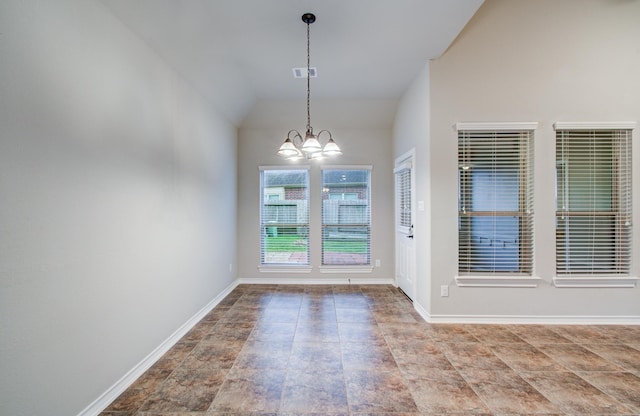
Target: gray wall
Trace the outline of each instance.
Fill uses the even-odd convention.
[[[140,40],[95,1],[1,1],[0,6],[0,238],[0,415],[76,415],[129,371],[204,306],[234,282],[228,263],[235,263],[236,217],[236,129],[222,118]]]
[[[519,1],[487,0],[448,51],[429,65],[429,80],[420,77],[415,87],[430,91],[430,103],[418,101],[419,109],[402,106],[396,122],[395,156],[412,146],[424,146],[423,140],[429,141],[429,153],[418,150],[418,157],[429,157],[428,175],[419,177],[418,192],[431,192],[431,265],[419,264],[418,277],[432,291],[419,294],[418,298],[434,319],[474,319],[478,318],[563,321],[638,321],[640,314],[640,289],[561,289],[551,286],[555,263],[554,242],[555,184],[553,123],[557,121],[640,121],[640,77],[636,74],[640,63],[638,40],[640,36],[640,1],[622,1],[617,2],[572,0]],[[535,274],[544,280],[537,289],[481,288],[455,288],[454,277],[457,272],[457,180],[456,161],[457,141],[453,125],[458,122],[506,122],[511,121],[540,122],[535,138]],[[640,234],[636,225],[633,252],[635,277],[640,274]],[[640,224],[640,190],[634,181],[634,224]],[[634,136],[634,180],[640,165],[640,147],[636,139],[640,133],[636,130]],[[413,127],[424,122],[430,113],[429,136],[424,140]],[[439,296],[439,285],[452,285],[448,299]],[[408,142],[397,134],[408,129],[416,135]],[[414,93],[409,91],[403,101],[410,101]]]
[[[312,273],[260,273],[260,228],[259,224],[260,196],[259,166],[287,166],[293,164],[279,157],[275,153],[290,129],[304,130],[306,122],[305,101],[258,102],[239,130],[238,194],[238,252],[241,257],[238,267],[238,277],[242,279],[310,281],[325,281],[338,278],[346,282],[346,278],[381,280],[394,278],[393,208],[393,165],[391,155],[391,125],[397,102],[393,100],[331,101],[316,100],[312,99],[311,113],[313,130],[329,129],[343,152],[342,156],[319,163],[302,162],[297,165],[311,165],[310,178],[310,240]],[[321,170],[322,165],[372,165],[371,182],[372,213],[371,250],[372,263],[379,258],[381,267],[374,268],[373,272],[362,274],[324,274],[319,271],[320,260]],[[305,93],[301,83],[301,95]]]

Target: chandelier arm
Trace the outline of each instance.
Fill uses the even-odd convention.
[[[301,147],[304,141],[301,134],[297,131],[297,130],[293,129],[288,132],[287,137],[294,145],[294,146],[298,148]],[[292,132],[293,133],[294,133],[293,137],[291,137]]]
[[[330,131],[325,129],[323,129],[318,132],[316,136],[319,141],[322,133],[327,133],[329,136],[329,140],[333,139],[332,138],[332,135]]]

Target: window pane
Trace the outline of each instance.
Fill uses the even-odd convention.
[[[309,245],[308,236],[308,227],[265,226],[263,229],[263,264],[309,264],[308,257],[308,249]]]
[[[369,227],[363,226],[340,227],[332,226],[325,226],[323,229],[323,264],[328,265],[365,265],[370,264],[369,253]]]
[[[412,223],[412,215],[411,208],[412,210],[411,195],[411,169],[405,168],[396,173],[396,180],[397,202],[398,205],[397,210],[397,225],[404,227],[411,227]]]
[[[261,175],[262,204],[261,215],[261,264],[284,264],[309,265],[309,246],[308,233],[309,229],[308,186],[308,170],[262,170]]]
[[[487,217],[467,217],[462,221],[461,236],[470,242],[460,246],[460,258],[464,259],[464,263],[460,265],[461,269],[467,272],[520,272],[520,253],[519,249],[520,227],[520,220],[516,217],[507,217],[489,216]]]
[[[369,183],[370,169],[323,169],[322,226],[323,230],[322,241],[322,265],[370,265],[370,188]]]
[[[459,131],[458,139],[459,185],[459,245],[458,256],[460,274],[531,274],[533,262],[533,180],[532,157],[532,131]]]
[[[616,250],[616,237],[615,220],[611,216],[599,217],[570,217],[558,218],[557,235],[557,262],[558,270],[567,273],[601,273],[616,269],[616,262],[619,257],[614,254]]]
[[[613,184],[614,177],[613,148],[610,139],[607,143],[601,139],[597,140],[586,138],[566,140],[561,146],[560,153],[564,155],[557,162],[563,167],[557,172],[559,176],[557,177],[558,185],[565,193],[558,202],[561,210],[580,211],[610,211],[612,207],[614,189]]]
[[[471,211],[518,211],[519,203],[519,184],[520,180],[518,171],[514,169],[492,169],[485,167],[479,167],[473,169],[471,173]]]
[[[631,130],[557,130],[556,138],[556,274],[561,275],[628,275],[630,271],[631,249]]]

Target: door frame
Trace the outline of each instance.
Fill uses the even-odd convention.
[[[395,264],[394,275],[396,286],[403,290],[399,285],[398,276],[399,259],[397,247],[399,243],[398,238],[398,227],[399,215],[398,210],[399,206],[398,201],[398,193],[396,175],[396,170],[406,163],[410,163],[411,175],[410,183],[411,193],[411,225],[413,228],[413,239],[410,268],[412,273],[410,293],[404,293],[414,302],[417,290],[416,275],[416,246],[417,244],[415,235],[416,209],[415,168],[416,164],[415,157],[415,148],[412,149],[397,157],[394,162],[394,224],[395,250]]]

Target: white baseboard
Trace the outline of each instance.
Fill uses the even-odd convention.
[[[413,304],[415,309],[418,313],[426,322],[431,323],[431,319],[430,315],[424,307],[415,300],[414,300]]]
[[[390,279],[370,278],[358,276],[350,277],[338,277],[316,278],[305,278],[293,277],[289,278],[280,276],[280,277],[239,278],[238,280],[239,284],[280,284],[285,285],[289,284],[300,285],[346,285],[350,284],[369,285],[395,285],[395,279]]]
[[[456,323],[479,324],[535,324],[558,325],[640,325],[640,317],[636,316],[533,316],[517,315],[513,316],[503,315],[478,315],[474,316],[468,315],[429,315],[429,323]]]
[[[414,308],[426,322],[435,324],[440,323],[471,324],[534,324],[557,325],[640,325],[640,317],[636,316],[549,316],[501,315],[431,315],[418,304],[414,304]]]
[[[136,380],[156,362],[216,306],[232,291],[237,287],[238,281],[236,280],[193,316],[134,367],[112,386],[93,402],[78,414],[78,416],[97,416],[103,411]]]

